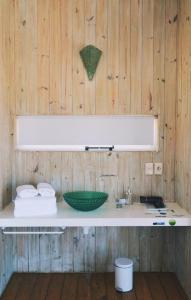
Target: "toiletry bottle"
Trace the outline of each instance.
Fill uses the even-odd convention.
[[[133,204],[132,193],[130,187],[128,187],[128,190],[126,194],[127,202],[128,206],[129,205]]]

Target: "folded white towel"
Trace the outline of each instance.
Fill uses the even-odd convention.
[[[56,214],[57,210],[56,201],[56,197],[47,197],[35,196],[37,197],[23,199],[18,197],[15,199],[14,204],[15,202],[14,215],[16,217],[20,217],[39,216]]]
[[[38,193],[42,196],[46,197],[50,197],[55,196],[55,191],[51,185],[47,183],[39,183],[37,186]]]
[[[19,186],[16,188],[17,196],[18,196],[22,198],[34,197],[38,195],[38,190],[32,185],[21,185],[23,186]]]

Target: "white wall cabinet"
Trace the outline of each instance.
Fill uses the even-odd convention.
[[[16,116],[16,149],[20,150],[37,151],[118,151],[157,151],[158,147],[158,119],[153,116],[138,116],[126,115],[104,116],[91,115],[87,116]]]

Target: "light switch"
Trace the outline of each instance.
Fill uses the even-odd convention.
[[[157,175],[162,175],[163,171],[163,164],[159,162],[157,163],[155,163],[154,166],[154,174]]]
[[[145,163],[145,175],[153,175],[153,163]]]

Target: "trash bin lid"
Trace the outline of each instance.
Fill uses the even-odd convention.
[[[128,268],[132,266],[133,265],[133,261],[132,260],[128,258],[121,257],[116,259],[115,260],[115,266],[121,268]]]

